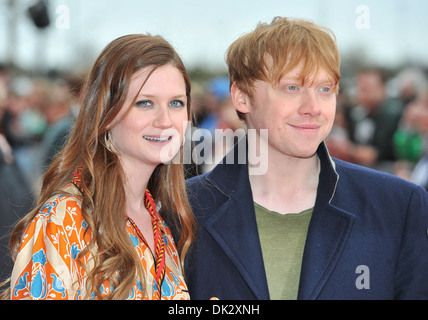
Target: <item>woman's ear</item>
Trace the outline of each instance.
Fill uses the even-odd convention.
[[[234,82],[231,87],[231,96],[232,102],[237,111],[242,112],[240,113],[246,114],[251,112],[251,105],[250,100],[247,94],[242,91],[238,86],[236,82]]]

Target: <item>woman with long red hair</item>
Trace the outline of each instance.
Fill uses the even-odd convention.
[[[36,207],[16,226],[10,241],[14,267],[10,280],[10,286],[1,296],[5,299],[190,299],[182,271],[182,263],[194,236],[195,223],[186,195],[182,161],[171,161],[176,157],[181,157],[184,133],[191,117],[190,102],[190,81],[182,60],[168,42],[157,36],[136,34],[121,37],[111,42],[102,52],[96,61],[83,88],[79,114],[68,142],[44,175],[41,193]],[[176,247],[170,230],[165,221],[174,225],[180,236]]]

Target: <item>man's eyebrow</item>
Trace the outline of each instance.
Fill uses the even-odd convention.
[[[302,83],[303,81],[303,77],[293,77],[295,76],[291,77],[285,76],[281,78],[278,82],[279,84],[285,82],[291,81],[292,82],[297,82]]]
[[[323,80],[315,81],[313,82],[316,84],[324,84],[335,85],[335,81],[334,81],[330,79],[321,79]]]

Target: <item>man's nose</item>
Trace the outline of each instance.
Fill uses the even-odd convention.
[[[321,112],[319,101],[315,89],[310,89],[306,90],[302,93],[302,97],[301,104],[299,109],[299,113],[303,115],[318,116]]]

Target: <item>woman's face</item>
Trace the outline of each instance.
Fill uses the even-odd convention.
[[[141,164],[153,166],[171,161],[180,149],[187,124],[188,117],[187,106],[186,85],[182,74],[175,66],[168,64],[158,68],[151,74],[142,88],[141,87],[150,71],[149,67],[141,69],[134,74],[130,84],[130,88],[123,107],[113,122],[120,121],[111,129],[110,140],[123,165],[129,164],[131,167]],[[121,118],[137,96],[135,102],[125,117]]]

